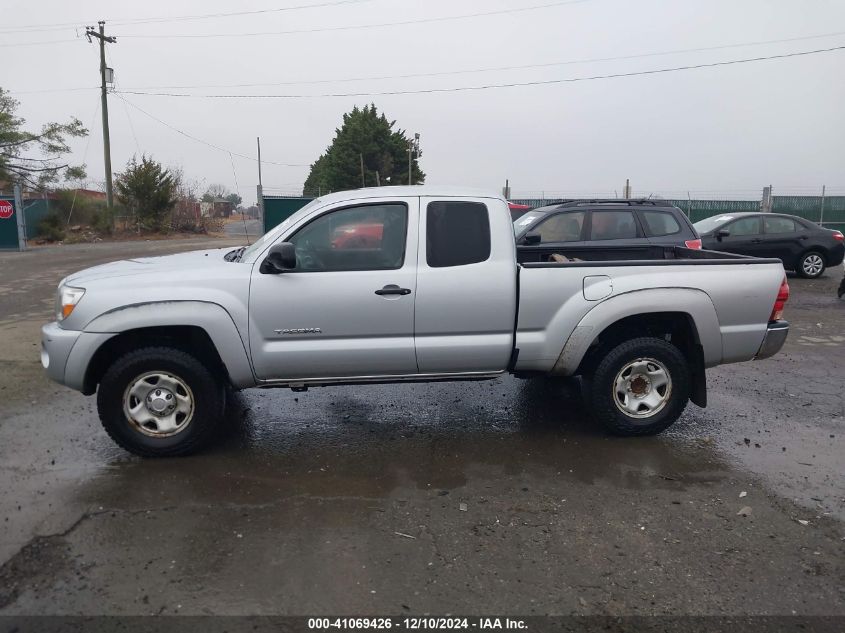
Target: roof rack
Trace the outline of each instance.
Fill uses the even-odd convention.
[[[627,206],[645,206],[668,207],[674,206],[671,201],[660,199],[639,198],[635,199],[620,199],[590,199],[570,200],[564,201],[556,205],[559,207],[571,207],[587,205],[597,205],[601,204]]]

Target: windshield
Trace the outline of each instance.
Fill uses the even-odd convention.
[[[513,221],[513,227],[515,235],[518,235],[525,231],[528,227],[532,225],[536,219],[540,218],[544,214],[528,212],[520,217]]]
[[[701,235],[709,233],[718,227],[734,219],[737,216],[727,215],[718,215],[700,221],[693,224],[693,225],[697,232]]]
[[[272,242],[304,212],[306,213],[320,204],[321,200],[316,198],[294,213],[278,225],[259,238],[242,252],[238,261],[248,261]]]

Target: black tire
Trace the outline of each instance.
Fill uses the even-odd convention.
[[[129,352],[115,360],[105,373],[98,388],[97,401],[99,416],[105,430],[116,443],[131,453],[145,457],[167,457],[187,455],[204,447],[214,436],[222,420],[226,402],[224,385],[196,358],[183,350],[161,346],[142,348]],[[135,423],[131,422],[124,411],[124,397],[130,386],[141,376],[148,372],[161,372],[175,376],[188,386],[193,397],[193,408],[191,417],[185,426],[171,435],[156,437],[142,432]]]
[[[819,278],[824,272],[826,268],[826,260],[824,255],[817,251],[809,251],[803,254],[799,259],[796,268],[796,273],[801,277],[811,279]],[[819,258],[822,267],[816,273],[808,273],[805,269],[805,264],[810,257]]]
[[[593,417],[611,433],[623,436],[640,436],[657,434],[669,427],[678,419],[687,404],[691,388],[691,374],[686,357],[677,347],[662,339],[651,337],[642,337],[623,342],[607,352],[586,381],[586,396],[588,409]],[[624,413],[618,404],[615,386],[617,377],[628,364],[640,359],[653,359],[662,364],[671,381],[668,395],[661,407],[648,417],[638,417]]]

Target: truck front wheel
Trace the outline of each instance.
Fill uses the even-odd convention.
[[[587,390],[588,407],[595,418],[614,434],[626,436],[652,435],[663,431],[676,421],[685,408],[691,390],[691,374],[686,358],[677,347],[662,339],[651,337],[641,337],[624,342],[611,349],[597,365]]]
[[[222,418],[225,405],[225,388],[197,358],[179,349],[168,347],[146,347],[127,353],[116,359],[106,371],[100,383],[97,398],[99,416],[106,431],[114,441],[129,452],[146,457],[162,457],[186,455],[199,449],[211,439]]]

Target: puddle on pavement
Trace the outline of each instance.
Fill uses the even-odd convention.
[[[669,438],[616,438],[607,436],[584,413],[577,381],[544,379],[527,381],[505,378],[491,382],[423,385],[396,385],[318,389],[298,394],[285,390],[250,391],[236,396],[228,416],[234,428],[223,442],[198,456],[171,460],[118,460],[89,491],[88,499],[106,505],[143,507],[185,503],[266,503],[290,494],[335,497],[384,498],[403,488],[452,491],[466,485],[477,467],[494,467],[509,476],[525,474],[570,478],[586,484],[600,482],[631,489],[662,487],[677,489],[687,484],[721,478],[719,461],[712,453]]]

